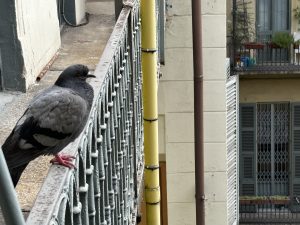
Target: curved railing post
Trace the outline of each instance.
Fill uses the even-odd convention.
[[[0,191],[1,195],[0,200],[0,206],[6,225],[24,225],[25,223],[23,215],[20,208],[19,204],[13,184],[10,176],[6,162],[1,147],[0,150]]]

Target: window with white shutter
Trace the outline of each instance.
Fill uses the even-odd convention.
[[[240,157],[239,165],[240,185],[239,189],[240,191],[240,195],[245,196],[252,196],[256,195],[256,172],[255,174],[256,168],[256,104],[240,104],[240,153],[239,151]]]
[[[227,201],[228,225],[234,225],[238,224],[238,201],[239,203],[238,196],[239,198],[238,191],[238,76],[232,76],[228,78],[226,86],[226,105],[227,109],[226,126],[226,134],[227,140],[226,144],[227,148],[227,187],[228,185],[227,194]]]
[[[292,201],[292,205],[291,210],[294,212],[299,212],[300,210],[300,103],[293,103],[291,109],[292,107],[292,148],[291,155],[292,163],[291,170],[291,178],[290,180],[291,184],[290,191],[291,189],[291,194],[290,196]]]

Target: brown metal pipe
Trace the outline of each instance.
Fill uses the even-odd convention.
[[[195,171],[196,201],[196,225],[203,225],[205,224],[204,185],[204,161],[203,132],[203,72],[202,49],[202,27],[201,4],[201,0],[192,0],[192,17],[193,39],[193,54],[194,76],[194,123],[195,145]]]

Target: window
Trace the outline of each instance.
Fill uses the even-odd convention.
[[[289,164],[289,132],[290,112],[288,103],[284,103],[280,104],[257,104],[257,155],[256,159],[257,169],[257,195],[288,195],[288,186]]]
[[[240,162],[239,166],[240,176],[240,195],[265,196],[272,196],[276,195],[285,196],[289,196],[293,204],[294,210],[300,210],[300,205],[296,204],[300,195],[300,104],[294,103],[254,103],[252,104],[240,104]]]
[[[290,32],[290,0],[257,0],[256,26],[257,40],[264,42],[268,42],[272,39],[272,35],[276,32]],[[289,51],[286,49],[281,49],[279,53],[274,49],[268,49],[267,51],[263,51],[263,59],[260,58],[259,60],[274,61],[284,61],[289,62]],[[258,56],[262,58],[262,55]]]
[[[257,0],[257,12],[256,16],[257,22],[256,21],[258,40],[264,41],[268,41],[272,38],[271,37],[274,32],[283,31],[289,32],[290,30],[290,17],[289,13],[290,9],[290,5],[289,0]]]

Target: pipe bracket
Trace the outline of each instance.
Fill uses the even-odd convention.
[[[149,122],[153,122],[158,120],[158,118],[149,119],[143,118],[143,120]]]
[[[146,166],[146,164],[144,168],[148,170],[152,170],[151,171],[159,169],[161,167],[158,165],[152,165]]]
[[[153,53],[157,52],[157,49],[150,49],[146,48],[148,49],[142,48],[141,51],[147,53]]]
[[[147,205],[156,205],[160,204],[160,200],[159,202],[152,202],[154,203],[150,202],[146,202]]]

